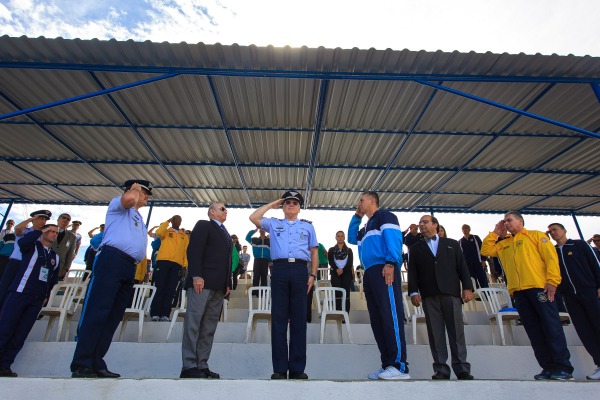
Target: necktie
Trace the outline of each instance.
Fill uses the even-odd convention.
[[[225,235],[228,246],[229,247],[233,246],[232,245],[232,241],[230,236],[224,224],[221,224],[220,226],[223,231]]]
[[[426,240],[429,242],[438,240],[437,239],[437,235],[434,235],[434,236],[430,238],[426,238]]]

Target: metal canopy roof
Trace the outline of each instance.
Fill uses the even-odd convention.
[[[249,207],[269,202],[290,187],[304,191],[307,208],[354,209],[360,191],[371,189],[382,192],[383,207],[405,211],[490,212],[518,209],[530,213],[570,213],[600,215],[600,87],[600,58],[591,57],[428,52],[376,50],[239,46],[54,39],[0,37],[0,201],[103,205],[120,192],[119,185],[132,177],[149,178],[156,186],[153,205],[204,206],[219,198],[230,206]]]

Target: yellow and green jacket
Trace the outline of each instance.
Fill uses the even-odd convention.
[[[561,277],[557,252],[547,235],[540,231],[530,230],[523,229],[514,236],[509,236],[502,240],[498,241],[498,236],[495,232],[491,232],[484,238],[481,250],[481,255],[499,258],[505,271],[507,282],[507,288],[510,294],[516,291],[534,288],[544,288],[547,283],[557,287],[560,283]]]
[[[161,243],[156,260],[164,260],[174,262],[184,267],[188,267],[187,254],[187,249],[189,242],[189,238],[183,229],[177,231],[172,228],[169,228],[169,221],[164,221],[155,232],[155,235],[161,239]]]

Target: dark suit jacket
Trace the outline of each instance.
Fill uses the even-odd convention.
[[[68,230],[67,230],[63,239],[59,245],[57,240],[52,246],[54,250],[59,256],[60,268],[59,272],[59,276],[64,276],[69,270],[73,260],[73,256],[77,246],[76,243],[77,239],[74,233]]]
[[[444,294],[461,297],[461,281],[463,290],[473,290],[473,287],[468,267],[459,246],[456,240],[445,238],[438,238],[439,242],[437,256],[434,256],[425,240],[419,242],[410,247],[409,252],[408,277],[408,293],[420,292],[422,297]]]
[[[186,289],[193,287],[193,277],[202,277],[204,280],[204,288],[211,290],[226,290],[227,287],[231,288],[231,269],[232,243],[229,234],[222,229],[215,221],[200,220],[196,224],[191,234],[190,241],[187,249],[188,269],[185,284]]]

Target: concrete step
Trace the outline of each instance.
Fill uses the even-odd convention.
[[[110,370],[121,373],[124,378],[178,378],[181,368],[181,343],[136,343],[114,342],[105,358]],[[368,373],[377,369],[380,364],[379,353],[376,345],[308,344],[307,349],[307,373],[311,379],[344,380],[365,380]],[[530,346],[468,346],[468,359],[472,366],[472,374],[478,379],[532,380],[534,375],[540,371]],[[226,379],[268,379],[272,371],[270,344],[215,343],[209,361],[210,368]],[[22,377],[66,378],[70,376],[69,367],[75,347],[75,342],[27,342],[11,368]],[[413,379],[430,379],[432,372],[432,360],[429,347],[425,345],[408,345],[407,350],[410,374]],[[596,368],[583,346],[570,346],[571,360],[575,368],[575,379],[585,380],[585,376]],[[514,397],[516,392],[512,386],[506,389]],[[2,379],[2,389],[10,379]],[[518,398],[524,397],[519,393]]]
[[[218,400],[240,399],[251,400],[281,399],[283,392],[288,399],[364,400],[366,398],[377,399],[394,399],[399,396],[417,399],[437,399],[442,393],[444,400],[463,400],[466,394],[485,396],[486,400],[512,400],[516,398],[535,399],[549,398],[566,399],[576,396],[578,400],[598,399],[597,383],[593,382],[482,381],[386,381],[341,381],[319,380],[299,381],[274,381],[239,379],[206,380],[162,379],[123,379],[89,380],[34,378],[2,379],[3,399],[10,400],[35,399],[43,393],[44,400],[80,400],[83,393],[87,400],[112,400],[133,399],[156,400],[198,398],[200,390],[202,398]]]

